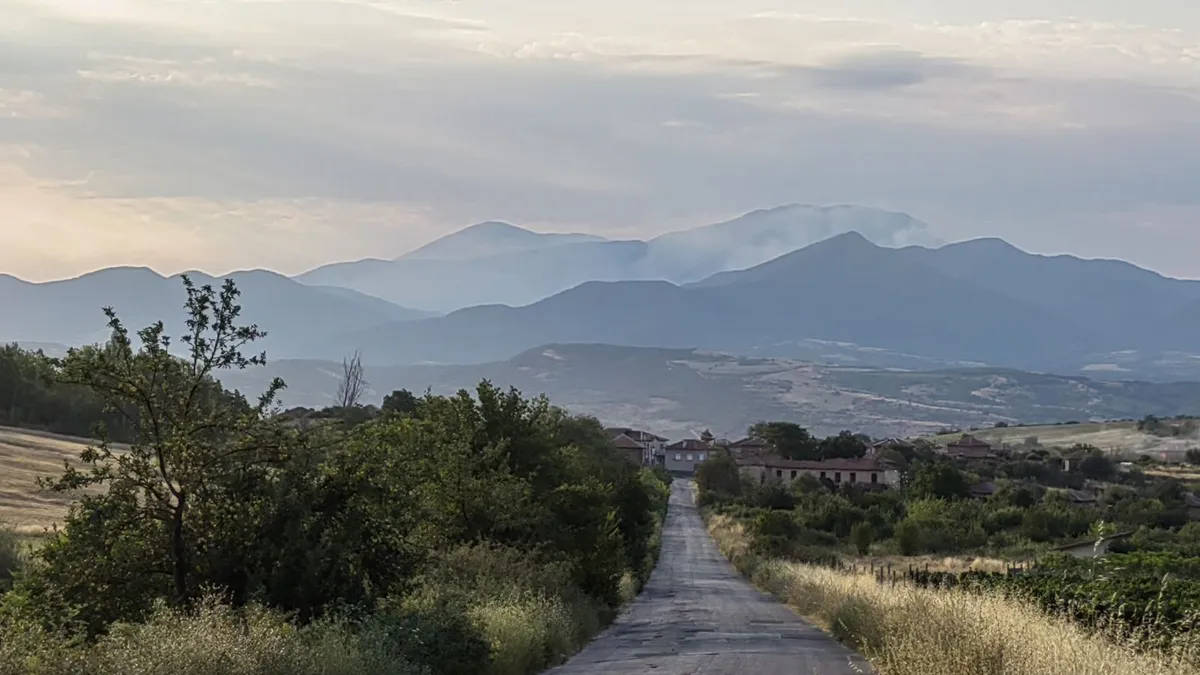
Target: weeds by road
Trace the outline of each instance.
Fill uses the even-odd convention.
[[[1134,643],[1115,642],[1044,614],[1037,608],[1004,598],[968,592],[921,589],[906,584],[882,585],[869,575],[847,573],[800,564],[758,558],[749,552],[747,538],[741,524],[720,515],[709,518],[709,530],[724,554],[756,584],[870,659],[877,668],[889,675],[1145,675],[1164,673],[1187,675],[1200,674],[1200,641],[1182,641],[1168,654],[1141,654]]]

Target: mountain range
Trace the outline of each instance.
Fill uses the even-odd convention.
[[[979,364],[1041,371],[1180,379],[1198,373],[1200,359],[1188,355],[1200,351],[1200,282],[1171,279],[1126,263],[1031,255],[996,239],[971,240],[934,249],[922,247],[886,248],[848,232],[748,269],[718,273],[695,283],[678,285],[663,281],[588,282],[526,306],[480,306],[421,321],[374,327],[340,336],[329,344],[323,359],[359,347],[375,365],[478,363],[500,360],[540,344],[590,342],[649,347],[692,347],[763,356],[811,357],[812,340],[836,346],[841,357],[870,365],[899,365],[889,355],[947,365]]]
[[[540,234],[501,222],[480,223],[393,260],[371,259],[323,266],[295,278],[304,283],[351,288],[405,306],[441,312],[488,304],[525,305],[589,281],[661,280],[679,284],[697,281],[716,272],[748,268],[838,234],[856,230],[880,245],[922,244],[931,245],[942,243],[928,232],[928,225],[905,214],[852,206],[823,207],[791,205],[755,211],[726,222],[667,234],[648,240],[612,241],[584,234]]]
[[[185,293],[180,275],[166,277],[144,267],[107,268],[69,280],[40,283],[31,283],[0,274],[0,342],[48,343],[72,346],[107,341],[109,334],[102,308],[111,306],[129,329],[133,332],[162,319],[168,335],[179,336],[183,331]],[[240,289],[245,321],[259,324],[268,334],[262,345],[276,357],[304,357],[319,349],[345,332],[430,317],[430,313],[407,309],[347,288],[309,286],[272,272],[259,270],[229,274]],[[189,276],[198,287],[207,284],[219,287],[222,280],[199,272],[190,272]]]
[[[789,207],[751,213],[738,220],[639,242],[613,242],[582,234],[542,235],[501,223],[485,223],[446,237],[396,260],[325,268],[323,273],[381,265],[386,269],[424,270],[399,288],[411,296],[443,297],[420,304],[437,307],[450,297],[518,290],[533,299],[522,305],[480,304],[441,315],[392,302],[365,289],[319,283],[318,270],[295,279],[260,270],[232,274],[242,292],[246,318],[270,332],[264,344],[270,358],[337,360],[358,349],[372,367],[497,363],[543,344],[600,343],[623,346],[706,350],[873,368],[917,370],[998,367],[1109,379],[1134,378],[1164,381],[1200,378],[1200,281],[1175,280],[1125,262],[1029,254],[999,239],[981,239],[938,246],[902,245],[905,240],[929,238],[923,223],[907,216],[857,207]],[[100,308],[112,304],[131,328],[166,319],[168,331],[178,334],[183,318],[180,281],[142,268],[112,268],[70,280],[35,284],[0,275],[0,340],[71,345],[101,341],[107,336]],[[627,272],[649,261],[673,279],[626,279]],[[870,238],[854,229],[791,249],[792,244],[852,225],[873,233]],[[545,290],[569,279],[582,280],[557,293]],[[632,268],[613,266],[624,254]],[[218,280],[195,272],[199,284]]]
[[[527,395],[547,394],[554,403],[576,412],[595,415],[608,425],[642,428],[674,438],[691,437],[708,428],[719,436],[740,437],[751,424],[764,419],[797,421],[825,436],[848,428],[881,437],[929,434],[945,427],[990,427],[1001,421],[1009,424],[1137,418],[1149,413],[1167,416],[1195,412],[1200,406],[1200,383],[1117,382],[999,369],[964,368],[919,372],[819,365],[787,359],[746,357],[688,349],[641,348],[591,344],[542,345],[507,360],[471,366],[368,367],[365,374],[373,389],[369,401],[378,404],[385,393],[401,388],[445,394],[474,387],[483,377],[502,387],[515,386]],[[223,374],[224,384],[252,394],[264,388],[272,377],[281,376],[289,385],[282,395],[285,406],[330,406],[342,370],[339,362],[280,360],[267,366]]]

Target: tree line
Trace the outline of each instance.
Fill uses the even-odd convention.
[[[15,368],[22,378],[3,392],[12,422],[71,433],[94,426],[97,442],[43,488],[78,495],[63,523],[14,576],[0,602],[0,672],[184,672],[181,660],[167,671],[136,655],[172,644],[183,654],[206,635],[230,633],[205,659],[236,659],[246,673],[529,673],[560,661],[606,622],[641,587],[654,564],[669,485],[664,475],[635,466],[617,452],[597,420],[568,414],[542,397],[532,398],[482,382],[475,391],[448,396],[396,394],[380,413],[323,424],[299,424],[277,404],[285,383],[277,380],[255,398],[225,390],[216,378],[224,370],[260,367],[267,357],[251,348],[266,332],[242,321],[236,285],[198,287],[185,277],[187,332],[175,344],[159,323],[133,333],[108,309],[110,341],[72,351],[60,360],[7,347],[3,367]],[[264,655],[282,650],[296,656],[285,668]],[[349,404],[362,379],[361,367],[342,393]],[[285,647],[264,643],[267,633],[280,636]]]

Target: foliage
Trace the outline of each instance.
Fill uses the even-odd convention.
[[[416,412],[419,404],[419,399],[410,391],[406,389],[403,389],[394,391],[390,394],[386,395],[383,401],[382,411],[402,415],[411,415]]]
[[[742,491],[742,481],[739,469],[735,460],[727,454],[721,453],[714,453],[696,468],[695,481],[701,493],[719,493],[724,495],[735,496],[740,495]]]
[[[819,441],[809,433],[807,429],[797,424],[788,422],[761,422],[749,428],[749,435],[761,439],[771,445],[783,458],[800,460],[815,459],[819,458]]]
[[[947,462],[932,462],[922,464],[907,475],[907,491],[913,499],[959,499],[966,498],[970,493],[970,485],[965,475],[951,464]]]
[[[531,673],[559,662],[597,631],[648,577],[657,557],[670,477],[634,466],[615,450],[599,423],[484,382],[473,392],[419,398],[394,392],[382,415],[371,412],[349,418],[334,410],[331,424],[307,424],[325,413],[279,414],[272,402],[284,383],[276,381],[255,403],[220,387],[218,371],[260,365],[266,356],[241,353],[264,332],[238,323],[237,289],[229,282],[219,291],[186,282],[188,319],[184,359],[174,355],[160,323],[131,336],[110,310],[110,343],[71,351],[61,363],[33,358],[49,383],[95,397],[96,421],[115,420],[127,436],[129,448],[114,447],[104,433],[82,456],[83,468],[69,468],[48,486],[66,492],[95,487],[72,506],[62,531],[48,541],[0,601],[0,672],[159,673],[180,665],[170,654],[196,659],[195,672],[274,673]]]
[[[0,593],[6,591],[10,586],[14,576],[24,564],[25,557],[22,550],[21,540],[15,532],[0,522]]]
[[[104,426],[110,439],[117,441],[129,441],[131,432],[127,420],[117,411],[106,411],[104,401],[87,387],[65,383],[60,380],[57,362],[40,351],[32,352],[20,349],[16,344],[0,346],[0,425],[24,427],[77,436],[89,436],[98,423]]]

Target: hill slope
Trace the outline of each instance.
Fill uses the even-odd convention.
[[[112,306],[130,329],[135,330],[162,319],[167,325],[168,334],[180,335],[184,313],[185,292],[180,277],[164,277],[147,268],[122,267],[103,270],[68,280],[33,284],[9,277],[0,279],[0,341],[43,342],[76,345],[105,341],[109,335],[101,308]],[[428,317],[428,313],[413,311],[349,289],[306,286],[277,274],[261,270],[231,274],[241,292],[245,321],[257,323],[269,333],[264,345],[275,356],[305,356],[336,333]],[[193,272],[190,276],[197,285],[211,284],[219,287],[222,280]]]
[[[1050,363],[1056,358],[1092,347],[1088,333],[1040,308],[956,281],[927,266],[894,257],[894,251],[877,247],[859,235],[847,233],[745,271],[724,273],[699,284],[681,287],[664,282],[587,283],[526,307],[489,306],[466,309],[440,318],[372,329],[345,337],[327,353],[343,352],[347,343],[363,347],[375,364],[483,362],[505,358],[522,350],[547,342],[597,342],[638,346],[697,347],[747,353],[789,355],[789,343],[804,338],[843,341],[946,358],[973,359],[1011,366]],[[1025,339],[1027,326],[1039,325],[1041,338],[1035,342]]]
[[[366,374],[379,401],[384,393],[400,388],[445,393],[475,386],[483,377],[502,387],[515,386],[528,394],[546,393],[556,403],[576,411],[592,414],[613,425],[640,426],[678,439],[709,428],[718,435],[737,436],[757,420],[769,419],[795,420],[827,435],[847,428],[883,436],[928,434],[947,426],[991,426],[997,421],[1030,423],[1179,414],[1200,409],[1200,383],[1164,384],[1101,381],[996,369],[965,369],[917,372],[824,366],[779,358],[750,358],[690,349],[637,348],[590,344],[561,344],[536,347],[511,359],[474,366],[369,367]],[[341,368],[336,363],[312,361],[276,361],[267,368],[228,374],[224,383],[252,392],[278,374],[290,384],[283,397],[287,405],[326,406],[336,388]]]
[[[1189,356],[1188,345],[1200,345],[1200,322],[1188,315],[1186,302],[1197,285],[1119,264],[1110,282],[1114,313],[1139,314],[1138,320],[1068,310],[1074,293],[1084,297],[1114,267],[1107,261],[1058,260],[1017,252],[1016,270],[1026,265],[1043,268],[1039,283],[1059,283],[1062,290],[1038,295],[1028,284],[996,266],[951,264],[970,255],[987,258],[992,244],[986,240],[938,249],[892,249],[876,246],[858,233],[845,233],[745,270],[723,272],[682,287],[663,281],[588,282],[530,305],[513,307],[495,305],[467,308],[438,319],[370,329],[335,340],[321,357],[346,351],[348,346],[363,347],[377,364],[474,363],[498,360],[539,344],[554,342],[597,342],[635,346],[696,347],[754,354],[839,360],[876,366],[933,367],[971,363],[1057,372],[1168,379],[1200,376],[1200,359]],[[1135,299],[1147,293],[1155,297],[1138,306]],[[1095,308],[1096,301],[1080,297],[1079,302]],[[979,266],[991,273],[968,273]],[[1162,336],[1164,326],[1176,327]]]

